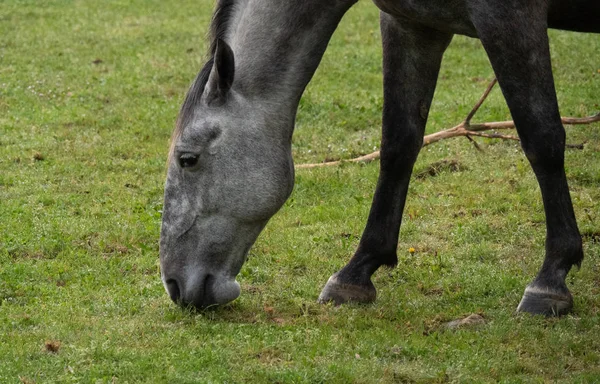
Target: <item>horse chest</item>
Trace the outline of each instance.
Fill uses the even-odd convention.
[[[379,9],[402,20],[406,20],[415,23],[422,24],[429,27],[447,32],[461,34],[476,37],[475,29],[469,18],[467,8],[464,0],[374,0],[374,2]]]

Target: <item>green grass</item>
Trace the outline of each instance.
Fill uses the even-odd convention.
[[[373,279],[380,293],[374,305],[320,306],[315,301],[326,279],[346,262],[355,249],[367,215],[378,171],[378,163],[298,171],[293,196],[262,233],[239,277],[243,290],[241,298],[224,308],[196,314],[180,310],[166,297],[158,275],[158,242],[166,157],[171,129],[186,89],[201,65],[212,1],[66,1],[4,0],[0,5],[0,383],[101,382],[322,382],[355,383],[432,382],[599,382],[600,370],[600,124],[566,127],[569,143],[587,142],[585,149],[567,151],[567,172],[586,254],[582,270],[571,272],[567,282],[575,297],[575,313],[557,320],[513,315],[523,290],[543,260],[544,217],[536,181],[517,143],[480,139],[481,153],[462,137],[440,142],[424,149],[415,168],[417,173],[442,160],[458,162],[460,171],[443,171],[435,177],[413,178],[400,240],[398,268],[378,271]],[[378,147],[381,105],[381,66],[377,10],[369,1],[361,1],[344,19],[300,105],[293,149],[297,164],[366,154]],[[446,55],[427,130],[432,132],[455,125],[465,117],[493,74],[478,40],[456,37]],[[582,116],[597,113],[600,90],[599,36],[550,31],[559,101],[563,115]],[[494,91],[474,121],[502,120],[511,118],[499,91]],[[457,331],[444,331],[440,324],[470,313],[482,313],[487,324]],[[56,353],[48,351],[45,342],[61,342]]]

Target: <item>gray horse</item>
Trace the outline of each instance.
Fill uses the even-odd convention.
[[[291,141],[299,99],[317,67],[329,41],[341,18],[357,0],[218,0],[211,26],[210,58],[194,81],[181,109],[172,141],[166,187],[160,246],[161,276],[169,296],[180,305],[201,308],[234,300],[241,292],[235,279],[260,231],[290,196],[294,181]],[[564,170],[565,131],[561,123],[552,76],[547,33],[548,27],[600,33],[600,0],[374,0],[381,11],[380,20],[383,44],[384,96],[380,173],[369,217],[357,251],[346,266],[329,279],[318,300],[325,302],[372,302],[377,294],[370,277],[381,265],[395,266],[399,230],[412,169],[420,149],[442,57],[454,33],[480,38],[489,57],[521,138],[522,146],[540,185],[545,210],[547,231],[545,260],[536,278],[527,286],[518,311],[557,316],[571,310],[573,301],[564,279],[573,265],[580,265],[583,258],[581,237],[575,219]]]

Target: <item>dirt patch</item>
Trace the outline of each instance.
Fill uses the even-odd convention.
[[[591,232],[586,232],[582,233],[582,240],[587,243],[600,244],[600,232],[593,232],[589,231]]]
[[[434,177],[444,172],[457,172],[466,170],[467,168],[455,160],[441,160],[430,165],[425,169],[415,174],[416,179],[424,179],[428,177]]]
[[[486,323],[486,322],[482,315],[478,314],[471,314],[466,317],[451,321],[444,324],[445,329],[454,329],[471,327],[481,325]]]
[[[61,346],[61,342],[56,340],[47,340],[44,345],[44,349],[46,352],[53,353],[58,353],[59,350]]]

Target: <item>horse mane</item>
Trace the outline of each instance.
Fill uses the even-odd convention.
[[[209,39],[210,43],[207,60],[191,85],[186,95],[183,103],[179,112],[172,139],[172,147],[176,138],[180,136],[193,114],[194,108],[199,102],[207,83],[214,61],[214,56],[218,39],[224,39],[225,35],[228,30],[234,8],[238,0],[217,0],[210,24],[209,33]]]

